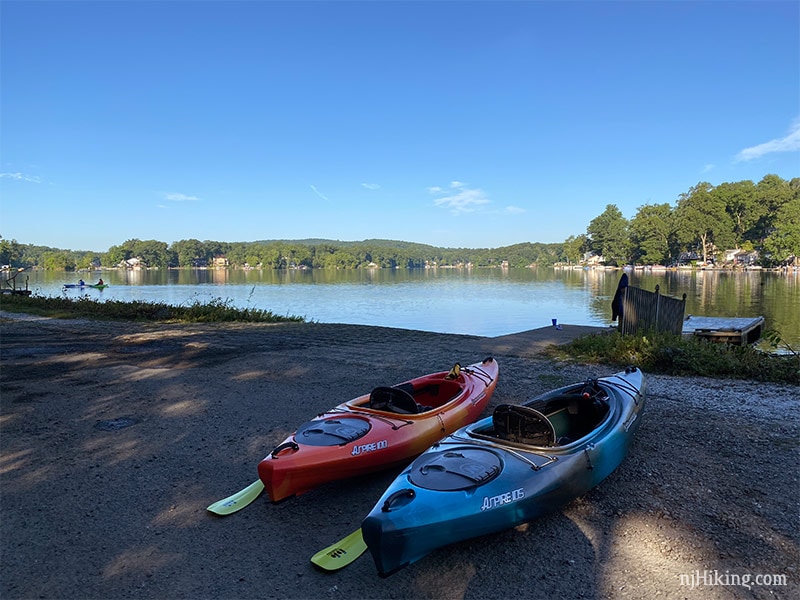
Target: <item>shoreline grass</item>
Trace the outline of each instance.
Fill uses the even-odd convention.
[[[289,315],[281,316],[267,310],[252,308],[241,309],[232,305],[232,301],[217,298],[205,303],[198,301],[185,305],[178,306],[162,303],[139,301],[127,301],[109,300],[100,302],[86,296],[75,298],[13,295],[3,293],[0,297],[0,308],[9,312],[20,312],[56,318],[86,318],[104,320],[117,320],[147,322],[183,322],[190,323],[235,322],[271,323],[288,322],[306,322],[303,317]]]
[[[790,349],[790,354],[774,354],[762,351],[752,346],[738,346],[716,343],[698,338],[659,333],[635,336],[623,336],[617,332],[583,336],[567,344],[553,348],[548,353],[551,357],[573,359],[591,363],[599,363],[620,366],[634,365],[646,372],[670,375],[753,380],[758,381],[800,385],[800,355]]]

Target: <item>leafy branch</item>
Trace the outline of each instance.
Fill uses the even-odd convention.
[[[798,352],[787,342],[782,338],[780,332],[774,329],[770,329],[763,332],[763,337],[770,346],[771,348],[776,349],[782,347],[788,350],[793,356],[798,357]]]

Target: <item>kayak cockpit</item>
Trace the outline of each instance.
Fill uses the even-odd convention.
[[[503,404],[495,407],[490,426],[477,430],[470,432],[478,436],[528,446],[545,447],[566,446],[583,438],[599,428],[608,416],[610,411],[607,393],[597,386],[590,391],[585,387],[575,392],[569,392],[545,398],[523,405],[513,405]]]
[[[378,410],[387,410],[401,414],[418,414],[441,406],[455,399],[463,392],[464,388],[456,380],[438,380],[424,383],[415,387],[409,383],[389,388],[380,387],[373,390],[370,395],[369,402],[369,407]]]
[[[431,378],[414,384],[406,383],[389,387],[378,387],[372,390],[368,397],[360,400],[356,403],[348,403],[352,408],[367,409],[404,415],[411,415],[420,414],[440,407],[460,397],[465,391],[464,386],[456,380]]]

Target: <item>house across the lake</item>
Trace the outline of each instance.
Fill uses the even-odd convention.
[[[735,266],[751,266],[757,263],[759,256],[757,251],[747,251],[739,249],[728,249],[723,254],[723,262],[727,264],[732,264]]]

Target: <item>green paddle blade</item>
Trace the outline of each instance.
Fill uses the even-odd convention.
[[[240,510],[248,505],[258,497],[264,489],[264,483],[259,479],[244,489],[224,499],[218,501],[207,507],[208,511],[222,516],[231,514]]]
[[[342,568],[353,562],[368,549],[363,539],[361,530],[359,529],[340,541],[318,552],[311,558],[311,562],[323,569],[327,571],[334,571]]]

